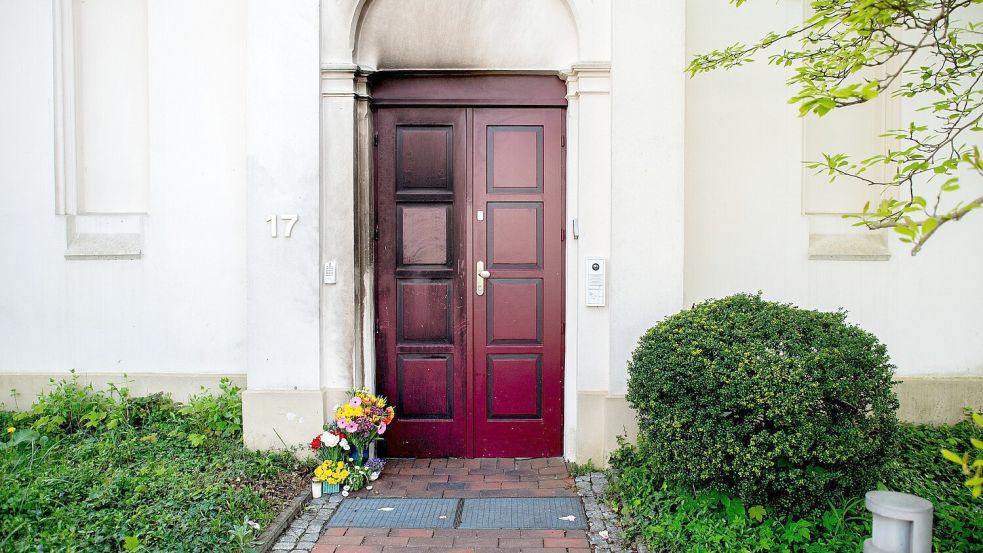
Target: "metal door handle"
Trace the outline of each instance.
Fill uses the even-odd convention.
[[[477,261],[476,272],[476,295],[480,296],[484,294],[484,287],[485,279],[491,278],[490,272],[484,269],[484,261]]]

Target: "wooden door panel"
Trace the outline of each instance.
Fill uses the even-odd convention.
[[[427,457],[464,456],[474,457],[553,456],[562,454],[563,420],[563,265],[562,108],[390,107],[376,107],[376,231],[377,383],[382,392],[395,400],[399,421],[387,432],[384,450],[387,455]],[[477,294],[477,261],[490,273]]]
[[[395,400],[398,421],[385,436],[385,453],[394,456],[446,457],[466,455],[467,422],[466,401],[467,380],[466,287],[460,266],[466,258],[467,134],[465,110],[457,108],[377,109],[374,120],[379,141],[376,150],[376,211],[378,240],[376,248],[377,380],[384,393]]]
[[[413,266],[431,266],[435,265],[448,268],[451,258],[449,254],[455,240],[453,221],[453,202],[433,203],[397,205],[396,220],[397,266],[401,268],[409,268]]]
[[[486,204],[487,224],[491,231],[487,237],[485,248],[486,265],[490,268],[500,269],[519,268],[542,268],[544,235],[543,202],[515,201],[511,202],[491,201]]]
[[[486,330],[485,343],[491,345],[541,345],[543,341],[543,280],[536,278],[524,278],[518,279],[494,278],[489,280],[486,290]]]
[[[562,284],[562,111],[558,109],[475,109],[473,113],[473,210],[484,211],[484,219],[473,222],[473,263],[481,261],[489,272],[483,296],[472,293],[473,309],[474,455],[480,457],[513,456],[553,456],[562,454],[563,389]]]

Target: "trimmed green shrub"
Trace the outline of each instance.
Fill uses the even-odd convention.
[[[640,429],[649,443],[649,462],[664,480],[696,490],[714,489],[736,496],[748,505],[761,504],[792,515],[814,511],[840,499],[873,489],[893,451],[897,429],[897,400],[892,389],[893,368],[884,346],[873,335],[845,321],[847,314],[812,311],[763,300],[759,295],[741,294],[705,302],[668,318],[646,332],[630,360],[628,400],[638,412]]]
[[[660,470],[652,461],[651,444],[641,435],[636,446],[620,441],[620,447],[611,456],[612,473],[606,499],[619,515],[626,540],[626,549],[634,549],[630,544],[644,542],[652,552],[692,553],[728,552],[767,553],[779,552],[798,553],[859,552],[871,532],[871,517],[864,507],[862,494],[825,505],[822,511],[803,516],[784,515],[762,506],[743,502],[717,491],[694,492],[667,483],[659,476]],[[983,553],[983,505],[962,487],[964,476],[939,454],[939,444],[963,444],[976,435],[970,422],[965,421],[955,425],[933,426],[900,424],[896,447],[884,473],[884,485],[877,487],[918,495],[932,501],[934,509],[933,551],[937,553]]]

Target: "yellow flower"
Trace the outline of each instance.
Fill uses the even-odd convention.
[[[7,430],[8,433],[12,433],[15,432],[15,428],[13,427],[8,427]]]

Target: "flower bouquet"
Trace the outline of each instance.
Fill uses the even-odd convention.
[[[329,429],[314,438],[310,445],[316,457],[323,462],[315,470],[315,478],[321,481],[322,493],[331,493],[339,491],[340,484],[348,477],[347,463],[350,446],[343,433],[336,429]],[[345,469],[343,475],[339,474],[339,469]]]
[[[315,469],[315,479],[320,481],[322,493],[333,493],[341,490],[343,495],[363,488],[379,477],[385,465],[385,461],[376,457],[369,457],[369,445],[380,440],[395,417],[393,407],[388,406],[385,398],[371,394],[363,389],[354,389],[349,401],[335,408],[334,419],[324,426],[324,432],[313,439],[310,446],[316,457],[323,462]]]
[[[386,462],[378,457],[371,457],[366,461],[364,465],[354,465],[350,468],[350,472],[344,490],[343,495],[350,491],[356,491],[365,487],[371,482],[376,480],[379,476]]]
[[[349,401],[336,408],[333,424],[343,433],[352,447],[351,457],[355,465],[364,466],[368,460],[368,447],[373,443],[381,439],[394,418],[394,409],[387,405],[386,399],[380,396],[376,396],[363,389],[354,389]]]
[[[326,460],[317,467],[314,472],[315,477],[321,481],[322,485],[322,493],[333,493],[339,491],[341,485],[349,476],[349,471],[344,461],[334,461]]]

